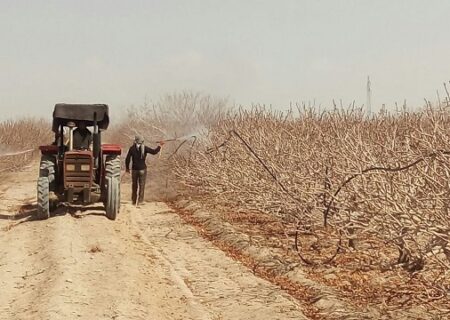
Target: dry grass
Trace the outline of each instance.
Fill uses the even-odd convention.
[[[208,137],[195,146],[190,154],[176,158],[176,173],[179,180],[195,195],[214,206],[219,205],[238,212],[259,212],[264,215],[270,215],[282,221],[289,247],[294,243],[293,235],[297,234],[298,253],[305,263],[315,265],[314,273],[327,261],[344,269],[343,274],[348,274],[354,298],[359,297],[364,301],[394,305],[401,303],[409,305],[426,302],[434,306],[446,304],[450,287],[450,224],[448,208],[450,203],[450,142],[448,130],[450,123],[450,114],[446,109],[428,108],[417,113],[380,114],[368,120],[360,109],[336,110],[319,114],[311,109],[300,109],[297,116],[292,112],[285,114],[262,109],[242,110],[221,118],[209,132]],[[367,281],[357,281],[357,272],[366,270],[372,277]],[[375,286],[379,291],[368,290],[371,284],[386,276],[388,280]],[[401,288],[403,294],[398,294],[396,288]],[[337,248],[340,253],[334,258]]]
[[[44,120],[29,118],[30,119],[10,120],[0,122],[0,172],[11,171],[20,169],[36,156],[39,154],[37,147],[41,144],[52,143],[53,136],[50,123]],[[29,150],[31,151],[15,155],[8,155],[10,154],[19,153],[25,150]]]

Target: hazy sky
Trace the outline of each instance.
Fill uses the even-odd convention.
[[[371,76],[374,109],[384,103],[389,106],[406,98],[409,105],[422,105],[424,97],[435,101],[437,88],[444,96],[442,82],[450,80],[450,1],[386,0],[321,1],[285,0],[272,1],[242,0],[115,1],[109,0],[40,1],[0,0],[0,118],[30,114],[49,116],[55,102],[108,103],[116,110],[154,100],[168,92],[190,90],[226,97],[235,104],[263,103],[284,109],[290,102],[315,100],[324,107],[330,106],[332,97],[347,104],[355,99],[358,105],[366,101],[366,77]]]

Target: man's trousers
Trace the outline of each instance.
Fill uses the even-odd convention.
[[[147,174],[147,170],[145,169],[143,170],[132,170],[132,202],[135,206],[136,202],[137,198],[138,199],[138,203],[142,203],[144,201],[145,191],[145,187]],[[139,197],[137,197],[137,194],[139,188]]]

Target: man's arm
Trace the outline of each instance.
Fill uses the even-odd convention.
[[[145,153],[149,153],[153,155],[155,155],[159,153],[161,149],[161,146],[156,147],[158,148],[153,149],[149,147],[145,146]]]
[[[130,171],[129,166],[130,168],[131,152],[131,148],[130,148],[126,157],[126,162],[125,160],[126,168],[126,172],[129,172]]]

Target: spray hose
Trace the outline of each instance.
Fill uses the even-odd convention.
[[[168,143],[166,142],[171,142],[182,141],[181,143],[175,150],[167,159],[169,159],[173,157],[178,151],[188,140],[193,139],[194,139],[192,146],[194,145],[197,139],[197,136],[195,135],[187,135],[185,136],[184,136],[176,138],[172,138],[156,141],[156,143],[161,144]],[[162,151],[160,151],[159,155],[159,159],[161,157]]]
[[[14,156],[24,154],[29,153],[34,151],[34,149],[30,149],[26,150],[14,152],[12,152],[2,153],[0,151],[0,157]]]

